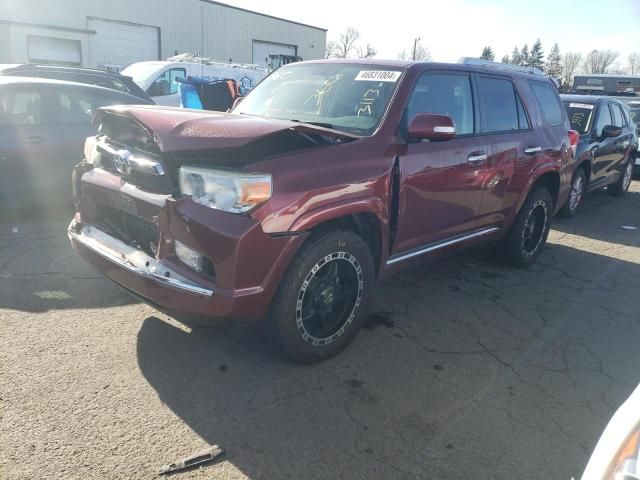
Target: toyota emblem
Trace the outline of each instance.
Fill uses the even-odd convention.
[[[124,176],[130,176],[132,169],[130,158],[132,154],[127,150],[119,150],[114,157],[114,164],[117,171]]]

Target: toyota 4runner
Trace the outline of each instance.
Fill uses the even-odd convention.
[[[86,140],[85,159],[74,169],[73,186],[77,212],[69,228],[70,241],[79,254],[105,275],[155,307],[199,322],[214,319],[265,319],[267,330],[292,359],[309,364],[334,356],[353,339],[362,324],[378,278],[391,271],[487,241],[501,242],[500,252],[514,264],[525,268],[535,260],[545,244],[553,214],[567,201],[573,165],[568,119],[553,83],[544,75],[513,67],[467,63],[449,64],[359,60],[301,62],[282,67],[265,79],[228,114],[148,106],[109,107],[98,111],[99,134]]]

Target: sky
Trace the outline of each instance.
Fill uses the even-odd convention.
[[[402,49],[411,50],[414,38],[419,37],[423,45],[428,47],[435,61],[455,62],[462,56],[480,56],[483,46],[491,46],[498,61],[506,54],[511,54],[514,46],[522,47],[526,42],[530,46],[539,37],[546,55],[556,41],[562,53],[579,52],[585,54],[594,49],[610,49],[620,53],[620,65],[625,68],[629,53],[640,51],[640,0],[395,0],[391,2],[352,0],[323,0],[319,2],[303,2],[298,0],[222,0],[224,3],[328,29],[327,40],[338,39],[340,32],[351,26],[360,31],[362,43],[369,43],[377,50],[379,58],[396,58]]]

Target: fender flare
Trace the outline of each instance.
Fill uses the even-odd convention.
[[[380,250],[379,254],[381,264],[384,264],[389,252],[389,227],[388,208],[383,199],[376,197],[358,197],[335,202],[315,208],[306,212],[294,220],[289,229],[290,233],[299,233],[304,231],[308,231],[322,224],[335,220],[353,215],[366,213],[372,215],[377,219],[378,227],[378,233],[380,240]]]

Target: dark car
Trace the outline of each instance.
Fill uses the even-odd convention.
[[[68,81],[98,86],[114,90],[140,98],[146,103],[154,103],[149,95],[136,84],[131,77],[112,72],[94,69],[53,65],[30,64],[7,65],[3,68],[0,64],[0,75],[8,75],[12,76],[44,78]]]
[[[611,97],[582,95],[561,95],[562,100],[570,120],[571,128],[579,133],[579,141],[576,153],[576,169],[573,175],[570,198],[560,211],[563,216],[572,216],[577,212],[587,191],[600,189],[606,187],[611,194],[621,196],[628,190],[632,178],[635,155],[638,149],[638,137],[636,127],[630,120],[629,109],[619,100]]]
[[[169,312],[180,312],[180,319],[206,323],[214,319],[265,319],[270,333],[290,357],[299,362],[318,362],[336,354],[352,340],[365,319],[366,307],[375,291],[374,280],[392,271],[490,240],[501,242],[500,252],[516,266],[525,267],[533,263],[545,244],[554,212],[567,200],[573,160],[568,132],[569,123],[556,89],[549,77],[521,72],[515,68],[449,64],[364,60],[302,62],[283,66],[264,80],[229,113],[194,111],[155,107],[106,108],[99,111],[100,132],[87,143],[85,162],[76,167],[74,189],[79,209],[68,230],[72,245],[93,266],[147,302]]]
[[[40,207],[71,200],[69,181],[73,167],[82,159],[84,142],[87,136],[95,134],[96,128],[92,123],[93,111],[102,106],[146,103],[139,98],[112,90],[83,84],[54,80],[5,76],[0,78],[0,214],[4,215],[21,211],[23,208]]]
[[[636,127],[636,131],[640,136],[640,100],[636,100],[626,103],[629,109],[630,115],[630,119]],[[637,151],[635,158],[635,172],[637,176],[640,176],[640,151]]]

